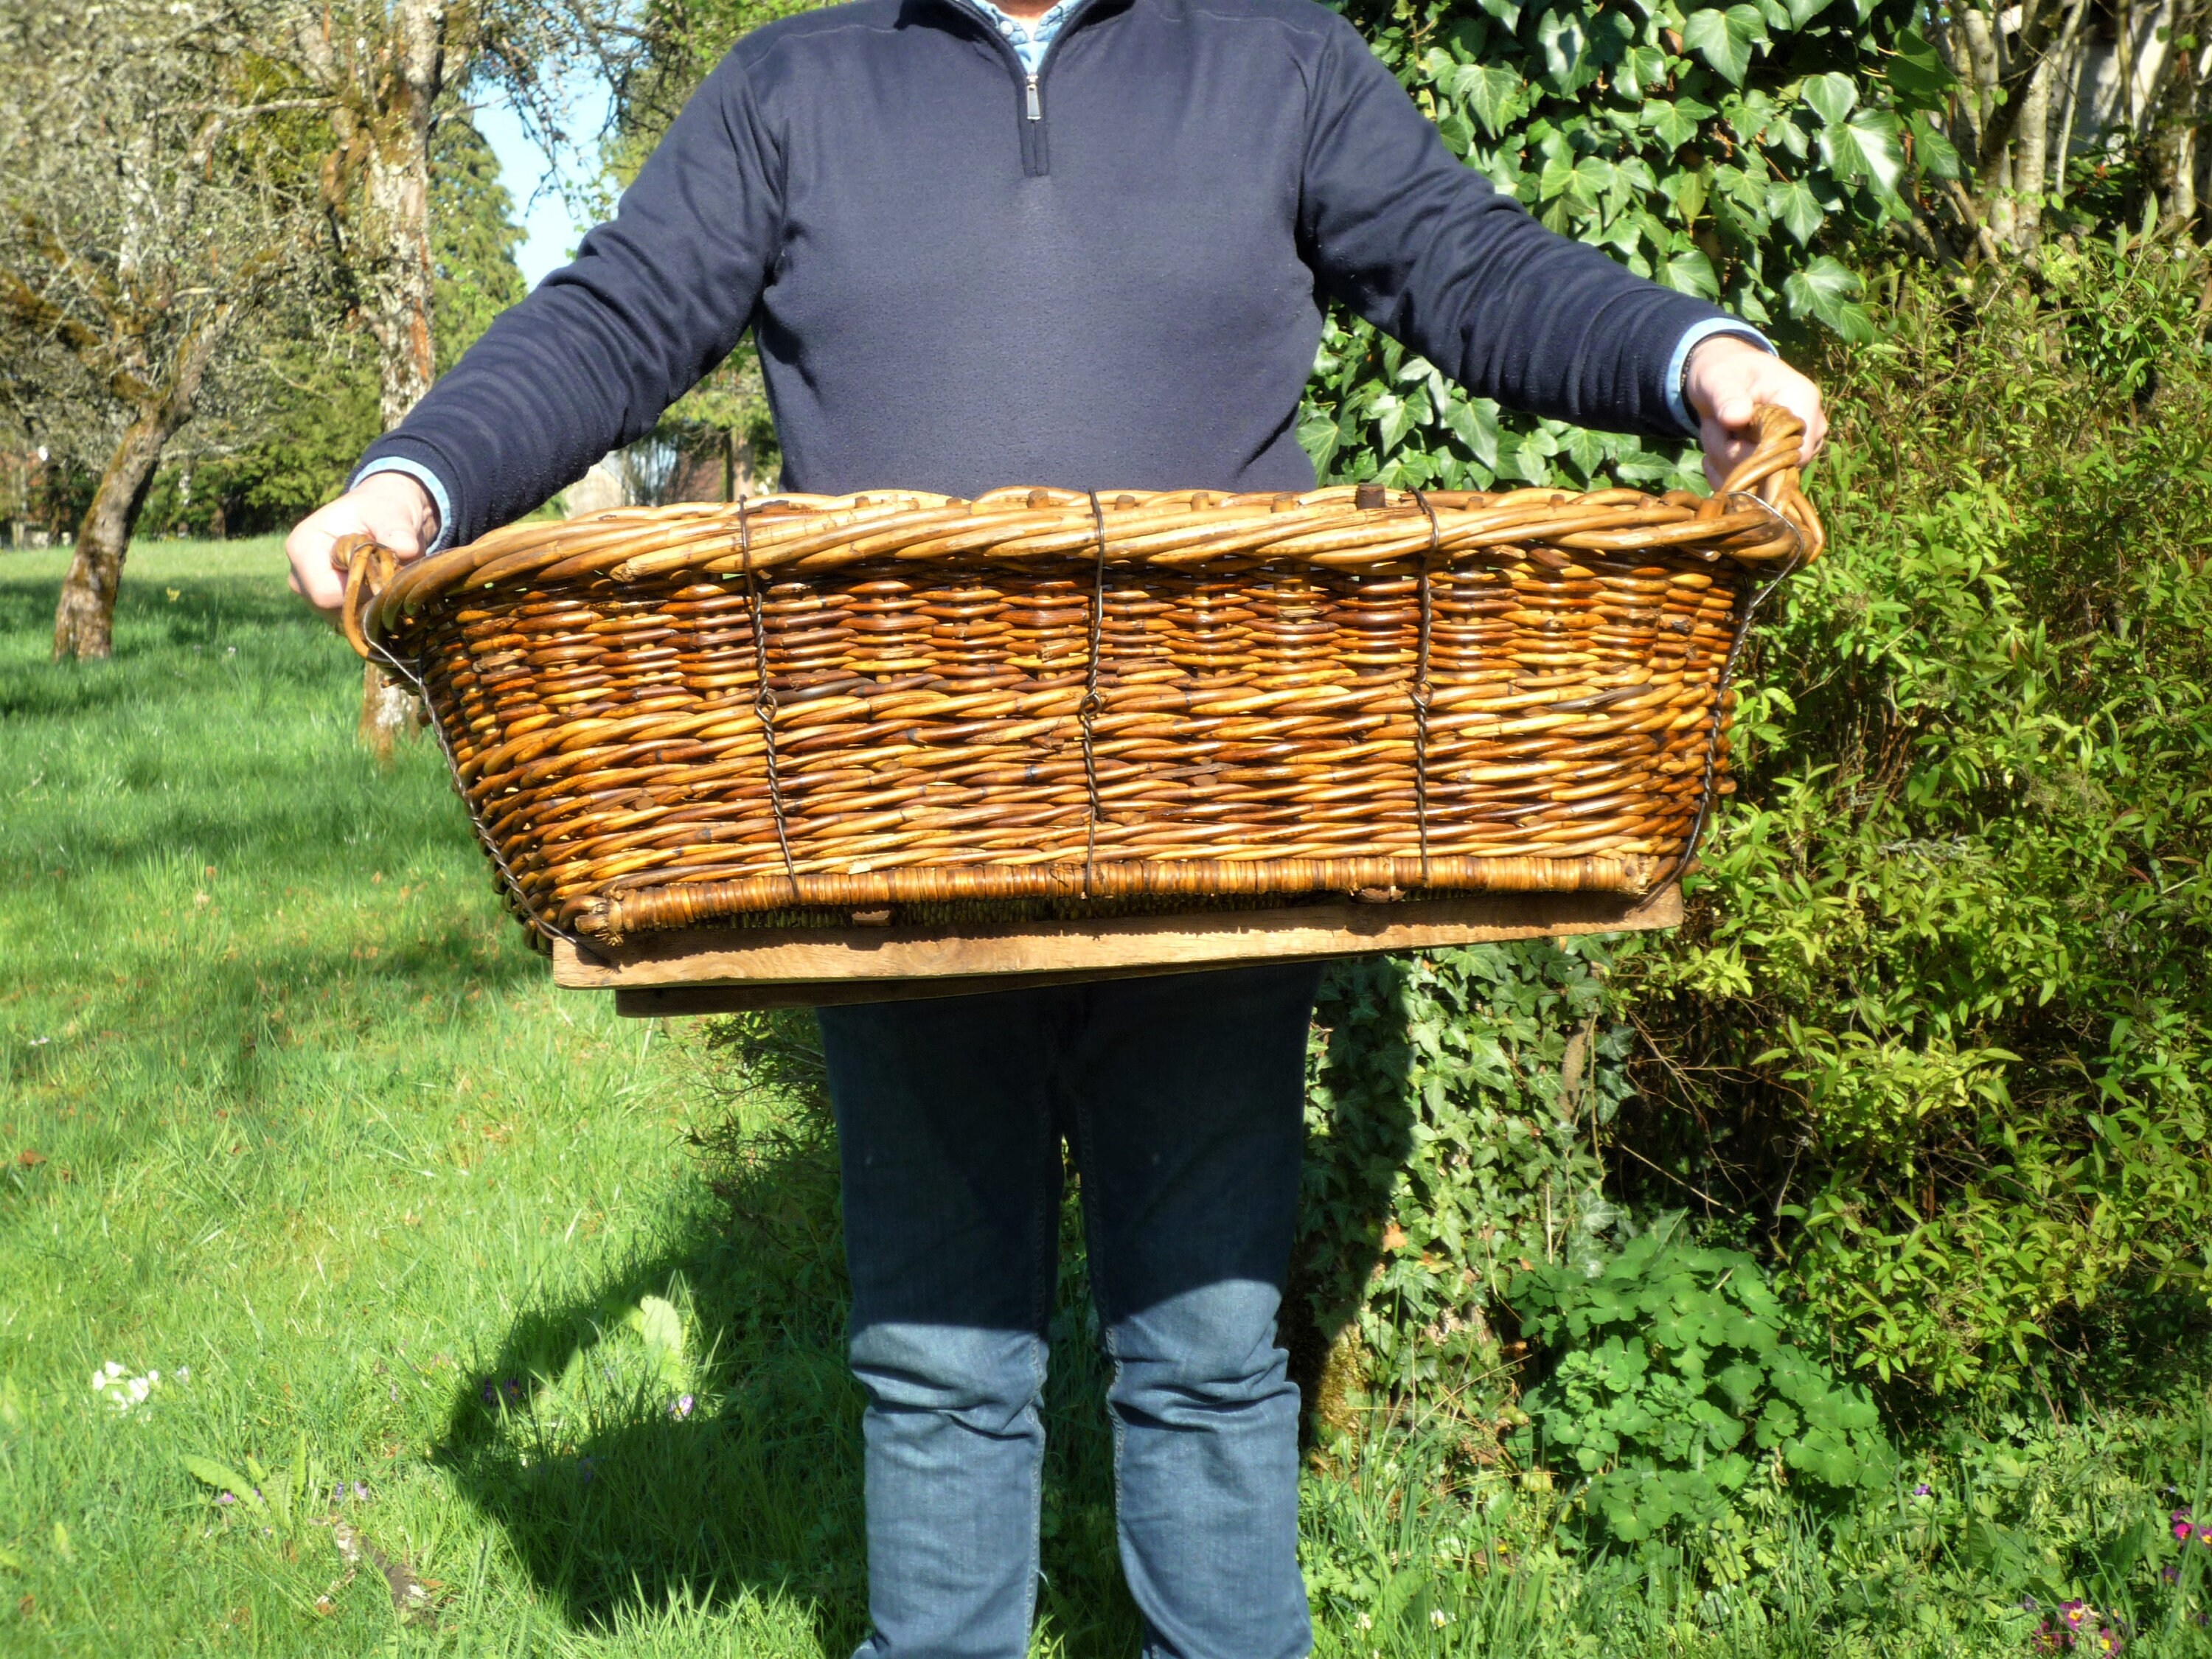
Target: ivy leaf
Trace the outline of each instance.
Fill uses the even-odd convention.
[[[1500,430],[1498,404],[1491,399],[1455,398],[1445,406],[1444,419],[1448,428],[1485,467],[1496,471],[1499,464]]]
[[[1666,79],[1666,55],[1660,48],[1650,46],[1632,46],[1623,55],[1614,82],[1624,96],[1639,101],[1648,94],[1664,86]]]
[[[1948,137],[1935,127],[1926,110],[1913,112],[1908,126],[1913,140],[1914,155],[1925,172],[1939,179],[1955,179],[1961,176],[1962,162],[1959,153]]]
[[[1821,149],[1837,179],[1844,182],[1863,182],[1879,197],[1891,201],[1897,198],[1897,184],[1905,165],[1898,118],[1887,110],[1860,109],[1846,121],[1826,128],[1821,137]]]
[[[1831,4],[1832,0],[1784,0],[1791,27],[1801,28]]]
[[[1301,420],[1297,430],[1297,440],[1312,461],[1317,478],[1328,478],[1329,469],[1341,442],[1339,422],[1323,410],[1313,409]]]
[[[1827,126],[1844,120],[1857,103],[1858,89],[1850,77],[1837,71],[1809,77],[1803,82],[1801,96]]]
[[[1478,0],[1482,10],[1502,24],[1510,31],[1517,29],[1522,9],[1515,0]]]
[[[1589,49],[1591,58],[1599,64],[1612,65],[1620,62],[1633,40],[1635,30],[1634,21],[1620,10],[1606,8],[1588,17]]]
[[[1808,243],[1820,228],[1825,216],[1821,206],[1809,187],[1800,179],[1770,185],[1765,202],[1765,211],[1770,218],[1781,224],[1801,246]]]
[[[1386,393],[1375,399],[1370,413],[1380,424],[1381,452],[1385,455],[1396,448],[1415,423],[1415,410],[1410,399],[1401,398],[1393,393]]]
[[[1573,166],[1568,193],[1577,204],[1591,212],[1597,211],[1601,196],[1614,187],[1618,177],[1611,162],[1600,156],[1586,155],[1577,160]]]
[[[1663,280],[1666,285],[1680,292],[1711,300],[1718,300],[1720,292],[1718,279],[1707,256],[1700,250],[1691,248],[1676,253],[1668,260],[1663,269]]]
[[[1832,256],[1821,255],[1810,261],[1803,270],[1790,274],[1784,282],[1784,297],[1793,317],[1815,319],[1850,343],[1863,343],[1871,341],[1875,333],[1869,319],[1854,300],[1860,289],[1859,277]]]
[[[1498,471],[1517,477],[1528,483],[1540,484],[1550,482],[1552,475],[1549,460],[1556,447],[1547,435],[1539,431],[1532,431],[1521,435],[1504,457]]]
[[[1710,194],[1711,168],[1673,172],[1661,178],[1660,188],[1686,222],[1694,222],[1703,210]]]
[[[1710,8],[1690,14],[1682,32],[1686,48],[1695,52],[1732,85],[1741,85],[1747,71],[1754,44],[1767,44],[1765,21],[1753,7],[1738,3],[1725,9]]]
[[[1644,115],[1656,137],[1671,149],[1678,149],[1695,139],[1698,131],[1698,110],[1709,116],[1712,112],[1688,100],[1672,101],[1656,100],[1646,105]]]
[[[1889,57],[1885,75],[1893,91],[1910,106],[1931,106],[1939,104],[1954,83],[1954,78],[1933,44],[1917,29],[1908,28],[1899,33],[1893,54]]]
[[[1810,142],[1806,128],[1800,121],[1786,114],[1767,121],[1759,137],[1759,142],[1769,149],[1778,148],[1797,161],[1804,161],[1810,154]]]
[[[1458,71],[1455,92],[1465,100],[1485,130],[1494,138],[1502,136],[1509,124],[1524,112],[1526,87],[1521,76],[1511,70],[1498,65],[1468,65]]]
[[[1713,180],[1720,198],[1738,209],[1747,220],[1765,213],[1767,189],[1764,181],[1754,177],[1744,168],[1723,164],[1713,169]]]
[[[1608,450],[1604,440],[1598,434],[1585,428],[1571,428],[1563,451],[1569,460],[1586,479],[1595,479],[1600,468],[1607,457]]]
[[[1580,13],[1557,5],[1545,12],[1537,25],[1538,42],[1544,54],[1547,74],[1564,95],[1583,64],[1587,46],[1587,35]]]

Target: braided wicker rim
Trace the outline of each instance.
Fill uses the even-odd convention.
[[[588,891],[550,891],[525,867],[532,860],[489,774],[554,750],[649,736],[652,720],[570,718],[484,752],[432,694],[440,738],[478,834],[518,912],[540,935],[609,937],[780,908],[1066,899],[1208,898],[1354,890],[1644,890],[1678,872],[1692,856],[1723,767],[1727,683],[1759,599],[1824,548],[1821,523],[1799,486],[1800,424],[1785,411],[1766,410],[1759,445],[1714,495],[1526,489],[1498,493],[1395,491],[1346,485],[1291,495],[1004,488],[969,501],[902,489],[614,511],[567,523],[521,523],[404,568],[363,538],[348,538],[334,556],[349,569],[343,626],[354,647],[418,680],[413,664],[459,604],[479,612],[544,600],[548,593],[670,589],[698,580],[836,586],[892,568],[941,582],[964,570],[1013,577],[1096,571],[1088,684],[1025,711],[1079,720],[1092,833],[1076,855],[803,872],[793,861],[775,772],[777,703],[764,676],[752,705],[763,729],[781,872],[659,884],[625,867]],[[1235,577],[1261,568],[1348,574],[1364,580],[1413,578],[1419,597],[1419,663],[1390,691],[1414,716],[1419,857],[1269,858],[1263,854],[1097,860],[1099,788],[1092,744],[1105,585]],[[1430,585],[1458,571],[1510,559],[1567,581],[1593,578],[1577,555],[1613,568],[1638,556],[1706,567],[1734,592],[1767,578],[1757,597],[1733,604],[1733,632],[1703,702],[1703,773],[1694,819],[1673,860],[1650,854],[1459,857],[1430,854],[1426,755],[1431,714],[1467,709],[1469,692],[1428,679]],[[725,690],[696,706],[745,706]]]
[[[1174,568],[1290,562],[1378,574],[1416,569],[1427,556],[1449,563],[1487,549],[1535,544],[1564,553],[1698,552],[1756,568],[1810,562],[1826,546],[1821,521],[1802,491],[1796,460],[1803,429],[1785,410],[1767,410],[1762,442],[1713,496],[1618,489],[1578,494],[1533,487],[1504,493],[1389,491],[1339,485],[1297,495],[1098,490],[1108,567]],[[609,575],[619,583],[672,574],[819,576],[877,557],[917,562],[1042,563],[1090,555],[1100,541],[1089,491],[1015,487],[968,500],[903,490],[877,490],[838,497],[782,494],[746,502],[747,535],[740,537],[738,507],[722,503],[615,509],[563,526],[521,522],[401,569],[360,612],[359,632],[389,647],[410,615],[445,594]]]

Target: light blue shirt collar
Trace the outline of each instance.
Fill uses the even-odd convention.
[[[1036,76],[1054,36],[1077,5],[1079,0],[1061,0],[1034,22],[1013,19],[988,0],[970,0],[988,21],[1012,46],[1027,75]]]

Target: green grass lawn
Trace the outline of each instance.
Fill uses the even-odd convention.
[[[285,593],[277,549],[269,541],[135,549],[107,665],[53,667],[45,659],[64,554],[0,555],[0,1654],[374,1653],[845,1656],[865,1627],[855,1391],[844,1374],[834,1173],[803,1018],[657,1025],[617,1021],[602,1000],[556,991],[499,907],[431,746],[410,742],[386,772],[355,744],[358,667]],[[1465,1462],[1460,1437],[1414,1425],[1316,1463],[1308,1482],[1306,1548],[1323,1653],[1356,1659],[1452,1654],[2027,1654],[2041,1614],[2023,1610],[2003,1550],[2055,1548],[2103,1511],[2204,1490],[2202,1387],[2191,1382],[2164,1409],[2054,1426],[2040,1407],[1923,1460],[1928,1482],[1842,1517],[1783,1514],[1750,1537],[1693,1540],[1692,1558],[1595,1559],[1571,1546],[1543,1478]],[[1043,1653],[1133,1656],[1138,1634],[1115,1570],[1098,1362],[1083,1336],[1081,1266],[1071,1256],[1051,1386]],[[2189,1592],[2136,1617],[2143,1651],[2202,1651]]]

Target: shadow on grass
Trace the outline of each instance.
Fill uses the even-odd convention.
[[[1280,1340],[1291,1356],[1291,1373],[1301,1389],[1304,1437],[1310,1446],[1322,1427],[1352,1431],[1357,1417],[1347,1398],[1358,1382],[1361,1365],[1354,1321],[1384,1255],[1383,1235],[1390,1219],[1393,1188],[1413,1151],[1415,1123],[1409,1084],[1413,1053],[1406,1039],[1407,963],[1403,957],[1377,957],[1342,962],[1324,975],[1315,1012],[1326,1042],[1317,1059],[1317,1079],[1334,1104],[1330,1157],[1312,1156],[1311,1126],[1301,1196],[1300,1226],[1280,1322]]]
[[[619,1613],[681,1601],[726,1605],[749,1589],[806,1606],[825,1656],[842,1659],[866,1633],[866,1559],[860,1428],[862,1398],[846,1366],[844,1276],[835,1133],[817,1081],[807,1079],[811,1016],[760,1018],[726,1043],[732,1090],[776,1101],[764,1127],[738,1128],[734,1111],[697,1145],[713,1205],[702,1206],[672,1245],[611,1275],[582,1296],[524,1313],[490,1362],[458,1395],[436,1458],[479,1510],[501,1527],[535,1583],[580,1628],[610,1628]],[[1089,1297],[1077,1199],[1063,1210],[1061,1267],[1043,1413],[1048,1436],[1039,1618],[1067,1659],[1103,1659],[1134,1651],[1141,1632],[1121,1577],[1112,1503],[1112,1445],[1103,1405],[1108,1374]],[[638,1310],[656,1297],[683,1309],[696,1406],[686,1415],[671,1411],[673,1376],[636,1364]]]
[[[526,1310],[489,1362],[458,1394],[435,1458],[480,1511],[501,1528],[535,1583],[579,1628],[610,1628],[620,1613],[684,1602],[727,1605],[749,1590],[807,1606],[824,1656],[842,1659],[866,1632],[866,1560],[860,1432],[861,1395],[845,1366],[847,1306],[835,1136],[821,1089],[811,1016],[753,1016],[724,1024],[712,1041],[729,1096],[720,1127],[697,1142],[712,1204],[701,1206],[667,1248],[623,1267],[581,1294]],[[1113,1505],[1112,1443],[1103,1402],[1109,1374],[1089,1294],[1077,1194],[1063,1210],[1060,1273],[1047,1393],[1040,1620],[1067,1659],[1115,1659],[1136,1650],[1141,1628],[1121,1575]],[[1331,1235],[1328,1281],[1361,1280],[1379,1256],[1389,1183],[1381,1170],[1352,1198],[1373,1211]],[[683,1310],[689,1370],[657,1371],[639,1361],[639,1330],[652,1297]],[[1315,1320],[1310,1297],[1286,1310],[1285,1340],[1311,1370],[1338,1334]],[[1410,1125],[1372,1126],[1378,1148],[1409,1144]],[[765,1127],[739,1127],[738,1097],[754,1123],[770,1102]],[[684,1387],[696,1393],[689,1414],[671,1409]]]
[[[857,1435],[859,1399],[844,1370],[841,1330],[844,1298],[836,1231],[835,1151],[812,1113],[794,1109],[759,1133],[718,1132],[697,1148],[716,1204],[702,1204],[657,1254],[627,1263],[580,1295],[524,1310],[487,1364],[459,1389],[434,1457],[481,1513],[500,1526],[533,1583],[578,1628],[610,1628],[623,1611],[647,1612],[675,1600],[715,1607],[752,1589],[810,1603],[826,1652],[858,1641],[865,1606]],[[653,1297],[683,1310],[683,1368],[657,1364],[631,1329]],[[682,1394],[697,1403],[679,1416]]]

